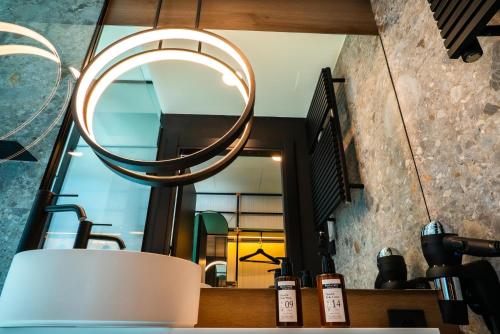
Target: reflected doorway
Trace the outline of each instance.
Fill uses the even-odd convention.
[[[256,156],[241,155],[234,162],[219,174],[193,185],[183,187],[176,210],[176,226],[189,225],[189,219],[194,216],[193,237],[193,260],[201,265],[204,272],[202,280],[207,284],[214,287],[266,288],[274,284],[274,269],[279,268],[279,258],[286,255],[284,224],[281,154],[271,151]],[[178,239],[185,239],[190,230],[184,229],[176,234]],[[194,167],[193,172],[205,168],[203,164]],[[194,208],[191,216],[185,212],[188,207]],[[206,221],[206,226],[198,227],[199,221]],[[227,226],[227,232],[224,232],[223,224]],[[206,164],[213,163],[209,160]],[[215,221],[219,224],[216,228]]]

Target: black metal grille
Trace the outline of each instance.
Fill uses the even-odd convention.
[[[476,36],[496,34],[493,31],[498,31],[498,27],[490,31],[486,25],[499,9],[500,0],[428,0],[438,26],[441,31],[441,35],[444,39],[444,44],[448,51],[449,57],[455,59],[461,56],[466,62],[474,61],[482,55],[482,51]]]
[[[322,129],[327,115],[332,103],[335,103],[329,97],[327,93],[325,80],[328,75],[325,75],[324,72],[329,72],[331,77],[331,73],[329,68],[323,68],[317,84],[307,116],[307,124],[308,147],[310,152],[313,152],[317,141],[318,136]],[[333,87],[333,83],[332,85],[329,87]]]
[[[324,68],[321,73],[306,121],[308,132],[308,139],[311,151],[311,164],[314,218],[315,225],[319,226],[324,223],[338,206],[345,201],[350,201],[350,191],[343,145],[342,135],[336,102],[332,76],[330,68]]]

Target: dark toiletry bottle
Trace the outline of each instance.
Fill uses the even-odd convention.
[[[321,327],[349,327],[350,325],[344,279],[343,275],[335,273],[334,263],[329,254],[326,252],[321,254],[322,256],[322,273],[316,277],[317,290],[320,307]]]
[[[281,274],[276,279],[276,327],[302,327],[303,325],[300,283],[298,277],[293,276],[292,266],[288,258],[281,258],[282,261],[281,266]]]

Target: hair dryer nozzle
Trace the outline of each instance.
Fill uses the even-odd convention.
[[[469,324],[468,317],[468,311],[466,302],[462,301],[449,301],[439,300],[438,302],[443,321],[445,323],[457,325],[465,325]]]

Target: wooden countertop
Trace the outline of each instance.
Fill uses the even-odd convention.
[[[270,328],[275,327],[275,302],[273,289],[246,289],[224,288],[207,288],[201,290],[199,315],[197,327],[216,328]],[[387,309],[419,309],[423,311],[429,328],[439,328],[440,332],[445,334],[460,333],[458,326],[443,324],[438,306],[436,292],[432,290],[347,290],[347,295],[351,327],[356,328],[389,328]],[[302,289],[302,303],[304,323],[304,327],[309,328],[320,327],[319,306],[315,289]]]

